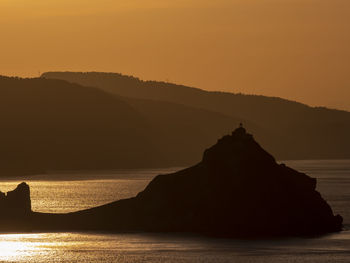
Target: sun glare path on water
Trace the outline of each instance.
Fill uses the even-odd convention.
[[[46,247],[48,244],[40,241],[45,234],[2,234],[0,237],[0,262],[16,262],[25,260],[27,258],[32,258],[36,255],[43,255],[47,254],[50,249]]]

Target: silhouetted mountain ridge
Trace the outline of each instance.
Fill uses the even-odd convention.
[[[47,170],[72,170],[160,167],[173,166],[183,166],[200,159],[201,151],[214,141],[216,137],[224,133],[231,128],[233,123],[238,123],[237,119],[220,114],[172,103],[162,103],[146,100],[140,100],[128,99],[105,92],[99,89],[82,86],[61,80],[54,80],[38,78],[34,79],[27,79],[4,77],[0,77],[0,126],[1,130],[0,145],[0,175],[41,173]],[[208,123],[214,124],[208,128]]]
[[[207,91],[175,84],[152,81],[143,81],[137,78],[114,73],[107,73],[89,72],[85,73],[77,72],[49,72],[42,74],[43,78],[63,79],[75,83],[88,86],[94,86],[114,94],[134,98],[171,102],[219,113],[252,123],[264,131],[264,135],[254,132],[265,147],[280,159],[309,159],[350,158],[350,140],[348,136],[350,132],[350,112],[335,110],[322,107],[311,107],[300,103],[279,98],[254,95],[246,95],[223,92]]]
[[[147,124],[139,113],[126,103],[116,97],[95,88],[88,88],[58,80],[24,79],[0,77],[0,104],[1,146],[0,155],[1,169],[4,175],[14,173],[18,169],[20,174],[24,172],[41,172],[46,170],[87,168],[85,169],[113,168],[116,160],[126,166],[145,165],[151,160],[146,161],[147,157],[139,154],[141,149],[147,150],[147,154],[152,151]]]

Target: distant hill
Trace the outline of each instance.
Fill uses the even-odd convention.
[[[279,159],[309,159],[350,158],[350,112],[335,110],[322,107],[310,107],[304,104],[279,98],[251,95],[236,94],[223,92],[211,92],[176,84],[152,81],[143,81],[137,78],[114,73],[105,73],[91,72],[87,73],[73,72],[49,72],[43,74],[41,78],[54,79],[61,79],[86,86],[92,86],[117,95],[146,100],[153,100],[180,104],[222,114],[246,121],[255,125],[260,128],[261,132],[254,132],[263,145]],[[208,122],[208,126],[214,125]]]
[[[4,77],[0,77],[0,176],[39,173],[50,170],[99,169],[134,168],[176,166],[187,165],[196,161],[200,160],[202,151],[238,123],[238,119],[221,114],[177,104],[124,98],[106,92],[96,88],[82,86],[61,80],[53,80],[41,78],[27,79]]]

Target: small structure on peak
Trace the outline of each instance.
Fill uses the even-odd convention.
[[[237,128],[232,132],[232,136],[239,135],[237,136],[242,136],[247,134],[246,130],[243,126],[243,123],[240,123],[238,128]]]

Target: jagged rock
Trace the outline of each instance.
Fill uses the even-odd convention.
[[[31,207],[30,190],[29,186],[24,182],[20,184],[12,191],[7,192],[7,194],[0,192],[0,209],[2,218],[19,218],[30,215],[31,211]]]

